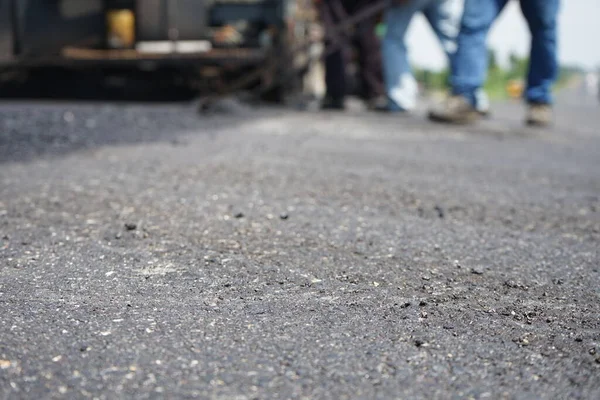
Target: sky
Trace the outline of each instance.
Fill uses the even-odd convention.
[[[559,59],[562,64],[576,65],[591,69],[600,68],[600,22],[600,0],[563,0],[561,6],[561,13],[559,19]],[[496,50],[501,63],[507,63],[510,52],[515,52],[520,55],[527,55],[529,51],[530,36],[526,23],[521,14],[519,6],[517,1],[511,1],[494,25],[488,40],[489,45]],[[413,21],[409,30],[407,40],[411,59],[415,65],[432,69],[442,69],[446,64],[445,58],[437,41],[426,21],[422,16],[418,15]]]

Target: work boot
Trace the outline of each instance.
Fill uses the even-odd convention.
[[[482,118],[486,118],[487,119],[491,117],[491,113],[490,109],[478,109],[477,111]]]
[[[428,116],[431,121],[445,123],[462,124],[466,124],[474,122],[482,117],[482,115],[464,96],[454,95],[446,99],[446,100],[441,106],[430,111]]]
[[[399,114],[408,114],[410,111],[400,107],[386,97],[379,100],[373,107],[370,107],[370,110],[377,112],[384,113],[401,115]]]
[[[480,115],[485,118],[489,118],[491,114],[490,107],[490,102],[488,97],[486,93],[483,89],[478,89],[475,94],[475,106]]]
[[[370,98],[365,102],[367,103],[367,107],[369,110],[378,111],[383,111],[383,110],[388,108],[388,100],[386,96],[378,96]]]
[[[342,111],[345,109],[345,105],[344,98],[342,97],[334,97],[326,96],[323,100],[321,107],[322,110],[329,110]]]
[[[552,123],[552,108],[549,104],[537,103],[530,103],[528,112],[526,120],[526,124],[530,126],[545,127]]]

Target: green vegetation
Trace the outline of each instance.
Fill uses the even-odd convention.
[[[491,50],[488,53],[489,63],[487,80],[485,85],[485,89],[491,99],[503,99],[508,97],[507,87],[511,81],[524,82],[526,79],[529,62],[529,57],[522,58],[512,53],[509,59],[509,65],[506,69],[501,67],[497,61],[497,56],[495,52]],[[416,78],[425,90],[436,92],[437,91],[446,91],[448,84],[449,70],[445,69],[441,71],[434,71],[418,68],[414,68]],[[568,66],[563,66],[560,70],[560,75],[556,87],[558,89],[562,88],[581,72],[580,68]]]

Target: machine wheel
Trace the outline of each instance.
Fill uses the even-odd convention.
[[[272,61],[274,65],[267,78],[271,80],[272,87],[263,94],[263,99],[280,103],[288,103],[291,99],[296,99],[303,94],[304,79],[310,68],[310,48],[302,45],[308,42],[311,32],[311,27],[317,22],[316,13],[311,11],[312,3],[304,0],[296,0],[293,7],[288,10],[289,14],[284,20],[281,28],[273,37],[273,56]]]

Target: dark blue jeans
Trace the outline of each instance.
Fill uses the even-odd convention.
[[[457,40],[458,48],[452,60],[451,86],[453,94],[464,96],[475,105],[476,92],[485,82],[488,66],[488,60],[486,43],[487,35],[492,24],[509,0],[466,0],[460,33]],[[530,62],[525,97],[528,102],[548,104],[552,103],[552,86],[556,79],[558,72],[557,49],[557,20],[560,0],[520,0],[521,9],[529,27],[532,37],[531,43]]]

